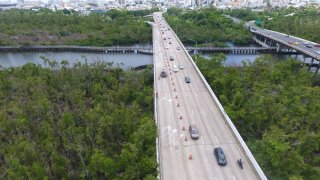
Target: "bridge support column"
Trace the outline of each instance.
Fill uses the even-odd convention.
[[[317,68],[315,72],[315,76],[317,74],[320,68],[320,61],[319,64],[318,63]]]
[[[278,53],[280,49],[280,45],[278,43],[277,47],[277,51]]]
[[[309,66],[308,70],[310,70],[313,64],[314,60],[314,58],[312,58],[310,63]]]

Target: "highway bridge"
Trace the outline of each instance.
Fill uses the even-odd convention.
[[[36,46],[0,46],[0,52],[57,52],[81,52],[104,53],[131,53],[152,54],[153,52],[153,47],[135,46],[117,46],[103,47],[81,46],[67,46],[63,45],[55,46]],[[277,53],[277,47],[185,47],[189,52],[196,53],[212,53],[219,52],[223,53],[240,54],[246,54],[269,53]]]
[[[155,118],[158,130],[157,147],[157,157],[159,165],[159,179],[168,180],[240,180],[267,179],[245,143],[210,87],[192,59],[188,52],[174,32],[164,19],[160,13],[154,13],[153,38],[154,84],[155,114]],[[221,147],[226,155],[227,161],[227,165],[223,166],[218,165],[217,161],[214,155],[214,148]],[[192,140],[188,130],[190,125],[195,125],[199,133],[199,140]],[[241,158],[243,162],[243,168],[242,170],[236,161]],[[159,76],[162,71],[167,73],[166,77]],[[187,81],[186,77],[189,77],[190,83]]]
[[[305,64],[309,64],[309,69],[316,66],[318,71],[320,67],[319,60],[320,62],[320,48],[318,44],[310,41],[289,35],[266,29],[260,28],[256,26],[255,26],[253,21],[246,23],[246,26],[251,32],[254,36],[253,40],[265,47],[272,47],[278,49],[275,51],[280,52],[293,52],[302,54],[305,58],[304,57],[304,62]],[[306,62],[307,59],[310,62]]]

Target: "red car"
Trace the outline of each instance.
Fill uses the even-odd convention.
[[[320,44],[316,44],[313,46],[317,47],[320,47]]]

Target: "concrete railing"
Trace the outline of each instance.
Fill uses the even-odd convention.
[[[255,31],[252,33],[258,34],[260,35],[268,38],[278,42],[289,47],[305,54],[317,60],[320,60],[320,56],[319,56],[312,52],[308,51],[305,50],[298,46],[292,45],[288,43],[288,42],[274,37],[269,35],[267,35],[264,33],[259,32]],[[277,33],[285,35],[285,34],[274,31],[268,30],[274,33]],[[300,40],[305,41],[305,40],[299,38],[293,37]],[[308,42],[310,42],[309,40]],[[314,43],[313,41],[312,43]]]
[[[154,65],[153,71],[154,75],[154,85],[153,83],[154,89],[153,93],[154,107],[154,115],[155,121],[157,128],[157,132],[159,133],[158,119],[157,104],[158,103],[157,98],[158,94],[157,96],[156,76],[157,73]],[[158,179],[161,180],[162,178],[160,168],[161,161],[161,157],[159,153],[159,149],[161,146],[161,142],[158,137],[159,137],[159,135],[158,133],[156,140],[156,153],[158,166],[157,171],[158,169]],[[154,34],[155,24],[150,22],[148,24],[152,26],[152,36],[154,36]],[[155,53],[153,53],[153,61],[155,61]],[[155,41],[153,41],[153,49],[155,46]],[[155,64],[155,62],[152,63]],[[153,50],[154,52],[154,49]]]
[[[253,169],[254,174],[258,177],[263,180],[267,180],[267,178],[260,167],[255,159],[247,146],[237,130],[233,123],[229,117],[226,113],[223,107],[209,85],[199,69],[185,48],[182,43],[173,30],[172,31],[174,35],[178,41],[181,47],[188,57],[194,68],[202,80],[203,84],[207,87],[207,89],[211,95],[220,112],[221,116],[222,116],[235,139],[237,141],[241,148],[241,150],[244,154],[246,159],[249,164],[250,168]],[[166,21],[164,22],[172,29]]]

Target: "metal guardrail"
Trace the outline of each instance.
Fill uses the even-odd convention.
[[[172,31],[174,35],[177,39],[180,45],[186,54],[193,65],[194,68],[202,80],[202,81],[211,95],[215,103],[220,111],[220,113],[226,122],[233,135],[240,145],[240,146],[246,157],[245,157],[251,168],[253,168],[256,176],[263,180],[267,180],[267,178],[260,167],[250,151],[234,125],[229,117],[224,110],[224,109],[215,94],[197,66],[193,60],[192,58],[184,47],[182,43],[175,33]],[[172,29],[167,22],[166,24]]]

